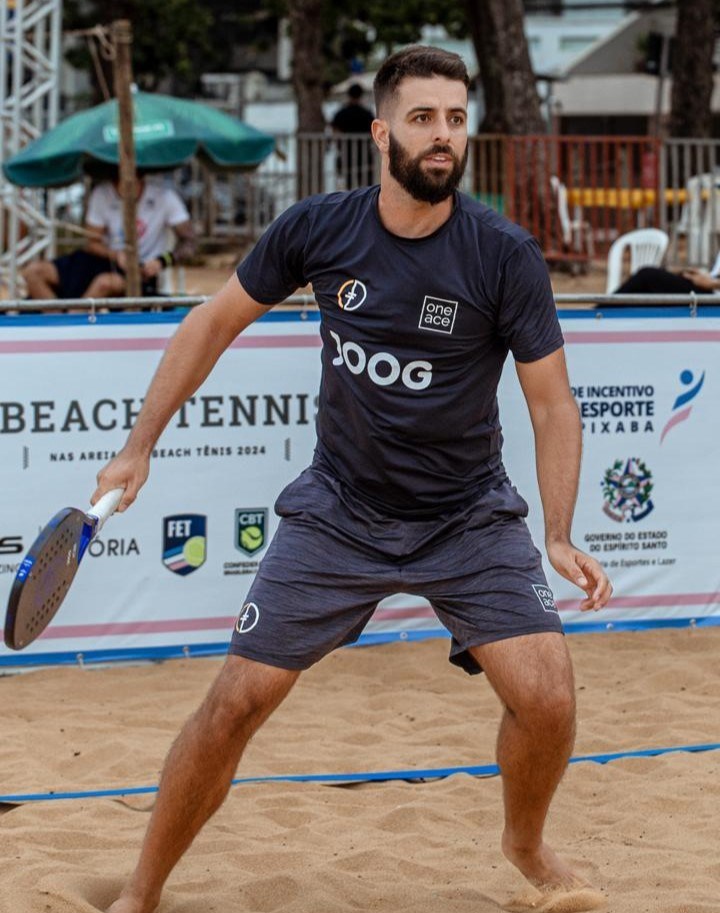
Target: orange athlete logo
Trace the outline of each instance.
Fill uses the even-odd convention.
[[[343,283],[338,292],[337,297],[339,307],[347,311],[352,311],[358,309],[364,302],[367,296],[367,289],[362,281],[354,279],[350,279]]]

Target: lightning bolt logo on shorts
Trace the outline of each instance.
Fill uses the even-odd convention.
[[[343,283],[338,291],[337,296],[338,304],[341,309],[348,311],[352,311],[357,309],[365,302],[367,295],[367,289],[362,281],[355,279],[349,279]]]

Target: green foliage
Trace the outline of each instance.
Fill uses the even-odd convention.
[[[453,37],[466,37],[468,33],[464,4],[459,0],[397,0],[389,4],[386,0],[346,0],[341,5],[334,0],[325,0],[322,19],[324,30],[323,42],[324,80],[327,85],[332,85],[347,77],[352,61],[368,66],[379,49],[382,56],[390,52],[394,45],[418,42],[423,24],[443,25]],[[264,6],[278,16],[286,15],[287,3],[283,0],[265,0]]]
[[[226,0],[118,0],[110,6],[103,0],[64,0],[63,29],[86,29],[98,25],[109,26],[112,19],[129,18],[133,27],[133,65],[135,81],[144,89],[153,90],[163,78],[171,77],[174,94],[193,94],[203,72],[234,72],[238,47],[251,46],[261,50],[272,45],[276,38],[279,19],[287,13],[287,0],[236,0],[232,4]],[[465,8],[461,0],[358,0],[325,0],[322,19],[324,30],[323,51],[325,84],[330,85],[346,78],[352,61],[367,65],[378,50],[384,55],[393,45],[419,41],[422,24],[441,24],[455,37],[467,36]],[[93,71],[92,60],[86,46],[79,45],[66,54],[70,64]]]
[[[113,19],[129,19],[133,30],[132,60],[135,81],[143,88],[152,90],[163,77],[172,76],[177,88],[192,89],[198,78],[204,57],[210,55],[212,16],[207,4],[198,0],[118,0],[110,10],[104,0],[66,0],[64,6],[63,29],[87,29],[97,25],[109,26]],[[93,69],[90,55],[86,47],[78,47],[66,55],[73,65]]]

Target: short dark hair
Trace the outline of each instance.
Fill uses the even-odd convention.
[[[362,96],[364,91],[362,85],[358,83],[352,83],[349,87],[347,92],[348,96],[352,99],[359,100]]]
[[[395,94],[401,82],[407,78],[429,78],[435,76],[441,76],[451,80],[461,81],[468,89],[470,81],[465,63],[459,55],[436,47],[417,45],[413,45],[395,53],[386,59],[376,74],[373,85],[376,111],[380,111],[382,105]]]

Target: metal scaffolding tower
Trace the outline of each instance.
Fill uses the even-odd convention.
[[[62,0],[0,0],[0,164],[57,123],[58,114]],[[54,253],[55,242],[53,194],[45,191],[22,189],[13,186],[0,175],[0,288],[5,285],[10,299],[17,296],[17,268],[44,252]]]

